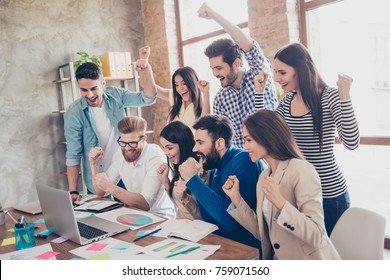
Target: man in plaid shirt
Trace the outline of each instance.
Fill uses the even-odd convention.
[[[256,110],[263,109],[275,110],[277,105],[277,96],[274,84],[272,66],[264,54],[258,43],[244,33],[240,28],[228,21],[205,3],[204,2],[198,12],[199,16],[208,19],[212,19],[221,25],[224,29],[233,39],[220,39],[213,42],[206,48],[205,53],[208,58],[214,76],[219,79],[222,87],[217,94],[214,100],[213,109],[213,113],[223,115],[229,118],[233,124],[234,134],[233,145],[242,148],[244,144],[244,140],[242,134],[242,123],[245,118]],[[268,73],[268,80],[264,92],[260,94],[255,92],[254,81],[254,76],[263,72]],[[250,69],[243,68],[242,57],[243,53],[250,68]]]

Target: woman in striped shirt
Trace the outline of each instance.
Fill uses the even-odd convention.
[[[328,235],[330,235],[337,221],[342,214],[350,205],[346,181],[335,159],[334,151],[335,135],[336,128],[341,143],[348,149],[352,150],[358,147],[360,139],[359,130],[350,97],[351,78],[345,75],[339,75],[337,84],[338,88],[329,88],[320,76],[308,51],[302,44],[294,43],[286,46],[279,50],[274,57],[275,81],[279,83],[286,94],[277,108],[277,112],[281,114],[288,124],[301,151],[309,162],[314,165],[321,179],[325,224]],[[259,92],[266,78],[263,74],[255,77]]]

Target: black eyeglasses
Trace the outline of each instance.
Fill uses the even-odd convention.
[[[127,142],[119,140],[121,139],[120,137],[118,138],[117,143],[123,148],[125,148],[127,144],[130,148],[137,148],[139,143],[144,137],[144,135],[140,136],[139,135],[139,139],[140,140],[136,141]]]

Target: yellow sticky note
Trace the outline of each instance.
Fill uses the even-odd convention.
[[[1,245],[2,246],[10,245],[15,244],[15,237],[12,237],[4,239]]]

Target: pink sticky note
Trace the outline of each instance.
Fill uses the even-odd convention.
[[[86,249],[88,251],[99,251],[106,247],[109,244],[104,244],[97,243],[93,244]]]
[[[35,257],[39,259],[47,260],[61,253],[58,252],[48,251],[38,256]]]

